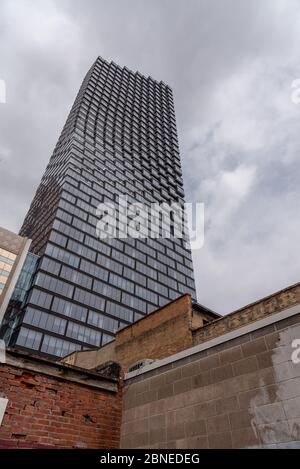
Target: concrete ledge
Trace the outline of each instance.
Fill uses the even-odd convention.
[[[13,349],[6,349],[6,363],[1,365],[0,366],[10,366],[34,373],[42,374],[83,385],[116,393],[118,390],[119,377],[112,377],[107,375],[103,376],[99,373],[59,362],[56,362],[43,358]]]

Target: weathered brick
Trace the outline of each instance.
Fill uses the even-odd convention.
[[[152,442],[149,441],[149,432],[140,433],[136,432],[130,434],[127,441],[123,442],[122,447],[129,448],[138,448],[145,445]]]
[[[159,400],[151,402],[150,401],[149,408],[149,414],[152,415],[160,414],[166,411],[166,400],[162,399],[159,399]]]
[[[195,414],[195,418],[206,418],[212,416],[216,414],[216,401],[208,401],[210,402],[206,402],[193,406],[193,410]]]
[[[200,373],[199,363],[197,362],[193,362],[186,365],[181,368],[182,378],[196,375]]]
[[[195,415],[195,411],[193,406],[188,406],[190,407],[183,407],[175,411],[175,422],[173,423],[180,423],[193,420],[196,418]]]
[[[251,341],[241,345],[244,357],[247,357],[254,356],[266,351],[267,349],[264,337],[262,337],[255,340],[251,340]]]
[[[174,394],[177,394],[185,392],[191,390],[192,386],[192,382],[190,377],[188,377],[174,382]]]
[[[208,434],[212,434],[220,432],[225,432],[229,430],[230,428],[229,423],[229,419],[227,414],[221,414],[223,415],[218,415],[207,419],[207,424]]]
[[[300,417],[300,397],[298,397],[284,401],[283,405],[284,405],[285,412],[288,419],[289,418],[294,419]]]
[[[242,429],[242,432],[240,429],[232,431],[232,447],[235,448],[250,448],[261,444],[261,442],[257,434],[251,426]]]
[[[149,390],[139,394],[134,398],[134,405],[143,405],[151,402],[152,401],[156,400],[158,395],[158,391],[153,390]]]
[[[284,420],[286,420],[286,416],[284,410],[283,404],[280,402],[274,402],[269,404],[258,406],[256,406],[252,411],[253,415],[255,416],[255,420],[260,423],[266,424],[269,423],[278,422]]]
[[[181,379],[182,377],[181,371],[181,367],[178,366],[178,367],[169,371],[164,374],[166,384],[167,383],[173,383],[176,381]]]
[[[203,420],[199,420],[187,422],[185,422],[185,433],[187,437],[191,437],[199,435],[203,435],[206,434],[207,429],[206,428],[206,422],[203,418]]]
[[[177,424],[170,426],[167,427],[167,439],[168,441],[173,440],[181,439],[185,437],[184,423],[180,423],[178,424]]]
[[[192,387],[194,388],[206,386],[210,385],[212,382],[211,371],[203,371],[205,372],[200,372],[198,375],[192,376]]]
[[[166,415],[164,414],[158,414],[160,415],[152,416],[149,419],[149,428],[151,430],[149,431],[167,427],[166,426]]]
[[[285,421],[279,421],[260,425],[257,425],[257,431],[263,443],[264,444],[281,443],[286,442],[292,440],[291,431],[289,424],[289,422]]]
[[[196,436],[194,437],[190,437],[183,439],[181,439],[177,440],[176,444],[176,448],[179,449],[208,449],[209,446],[208,441],[208,437],[206,436]]]
[[[233,368],[234,375],[240,375],[248,373],[250,373],[257,370],[258,369],[257,358],[255,357],[250,357],[241,360],[232,364]]]
[[[232,429],[233,430],[241,428],[249,427],[251,424],[251,420],[253,416],[253,415],[249,413],[248,409],[246,410],[240,410],[233,412],[229,413],[229,417],[230,425]]]
[[[226,364],[228,365],[225,365],[212,369],[211,372],[212,381],[215,382],[219,382],[233,377],[233,373],[232,366],[231,364]]]
[[[158,400],[161,399],[171,396],[174,394],[173,384],[171,383],[169,384],[167,384],[158,389],[158,394],[157,396]]]
[[[209,434],[208,436],[209,448],[212,449],[228,449],[232,448],[232,440],[231,433],[229,432],[222,432],[224,433]]]
[[[277,331],[275,333],[269,334],[265,337],[265,341],[268,349],[271,350],[272,350],[276,347],[281,345],[280,340],[280,333],[281,332]]]
[[[216,411],[217,414],[221,414],[229,412],[237,409],[238,407],[238,400],[237,396],[229,396],[231,397],[226,397],[218,399],[215,403]]]
[[[149,405],[153,404],[152,403],[148,403],[143,405],[135,407],[135,411],[134,418],[137,419],[141,419],[147,417],[149,417],[148,416],[150,412]]]
[[[239,407],[242,409],[249,408],[251,401],[257,405],[261,405],[269,403],[276,400],[277,392],[277,385],[271,385],[264,387],[264,393],[259,389],[253,389],[243,392],[238,395]]]
[[[34,371],[28,372],[19,367],[19,360],[14,366],[4,363],[0,365],[0,373],[1,391],[9,400],[6,414],[0,428],[0,447],[27,448],[71,448],[75,447],[90,448],[119,448],[120,437],[122,397],[121,392],[112,392],[100,387],[90,386],[87,379],[82,384],[69,380],[65,369],[65,375],[55,376],[56,365],[36,363],[36,360],[26,356],[26,367],[31,366]],[[135,418],[135,410],[126,410],[124,416],[127,421],[124,425],[130,426],[129,420]],[[13,362],[15,356],[8,353],[9,359]]]
[[[145,381],[150,381],[150,391],[153,391],[151,390],[156,389],[166,384],[165,378],[165,374],[162,374],[155,376],[150,379]]]
[[[234,362],[239,360],[243,358],[242,350],[240,346],[237,346],[230,348],[221,352],[220,351],[219,357],[220,355],[220,361],[221,365],[222,365]]]
[[[215,354],[210,356],[209,356],[202,359],[198,361],[200,372],[201,372],[212,369],[219,366],[220,365],[220,361],[219,354]]]
[[[136,383],[134,383],[132,387],[135,393],[138,394],[144,392],[149,391],[150,387],[150,381],[149,379],[145,379],[147,380],[140,381]]]

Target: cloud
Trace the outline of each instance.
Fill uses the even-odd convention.
[[[187,201],[205,202],[206,220],[205,243],[202,249],[194,252],[196,279],[199,301],[221,312],[227,312],[299,280],[298,240],[299,236],[299,205],[300,147],[299,136],[300,106],[291,103],[292,81],[300,77],[299,29],[300,7],[298,0],[272,0],[244,2],[237,0],[190,0],[186,2],[178,0],[51,0],[25,2],[21,0],[2,0],[0,7],[0,79],[5,79],[7,86],[7,104],[0,104],[0,224],[15,231],[19,228],[44,170],[85,73],[98,55],[167,82],[173,86]]]

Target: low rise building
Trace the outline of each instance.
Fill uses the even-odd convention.
[[[3,419],[0,425],[0,447],[125,448],[300,448],[300,284],[296,284],[222,317],[204,307],[193,302],[189,295],[185,295],[118,332],[114,342],[100,349],[72,354],[58,362],[10,349],[6,353],[6,363],[0,363],[1,398]]]

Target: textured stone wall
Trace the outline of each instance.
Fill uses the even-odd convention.
[[[295,305],[300,303],[300,283],[298,283],[289,287],[249,305],[248,305],[221,318],[194,331],[193,334],[193,344],[195,345],[212,339],[239,328],[245,325]]]
[[[121,447],[126,448],[236,448],[259,447],[300,447],[300,364],[294,364],[291,359],[293,339],[300,338],[300,313],[289,318],[208,349],[126,381],[124,392],[124,407],[121,437]]]

